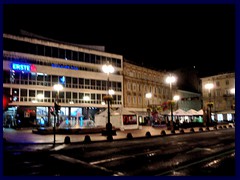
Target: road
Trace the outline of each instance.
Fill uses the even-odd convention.
[[[202,176],[212,176],[224,175],[231,176],[235,176],[235,128],[229,128],[220,130],[189,134],[175,135],[159,137],[152,137],[139,139],[123,140],[108,142],[102,142],[74,144],[63,144],[53,148],[46,147],[46,149],[28,152],[26,151],[14,151],[14,148],[8,148],[4,152],[4,175],[16,176],[20,175],[33,176],[119,176]]]

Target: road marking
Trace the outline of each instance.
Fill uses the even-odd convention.
[[[84,161],[82,161],[78,159],[73,158],[68,156],[57,154],[52,154],[51,156],[57,159],[71,163],[74,163],[83,165],[90,168],[94,168],[99,169],[103,171],[108,172],[113,174],[113,176],[121,176],[119,175],[123,176],[124,174],[120,172],[115,172],[104,167],[99,166],[92,164],[90,164]]]

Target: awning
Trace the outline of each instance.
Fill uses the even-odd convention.
[[[235,114],[235,111],[233,110],[228,110],[224,111],[214,112],[217,114]]]

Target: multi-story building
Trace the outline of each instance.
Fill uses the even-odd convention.
[[[170,86],[166,83],[166,79],[169,74],[170,73],[153,70],[139,65],[136,65],[130,61],[124,60],[123,66],[123,82],[124,86],[123,90],[124,98],[124,107],[130,111],[136,112],[138,115],[138,119],[140,123],[144,123],[144,117],[150,116],[147,112],[148,106],[157,106],[170,99]],[[176,93],[177,88],[176,83],[173,83],[171,87],[172,87],[172,96]],[[145,96],[149,94],[151,96]]]
[[[204,106],[206,110],[208,106],[211,105],[212,119],[214,119],[220,121],[226,120],[229,121],[234,121],[235,119],[235,73],[224,73],[226,74],[222,74],[201,78],[202,84],[202,86],[203,106]]]
[[[109,75],[109,86],[116,92],[113,96],[113,102],[112,107],[121,107],[123,103],[123,78],[122,74],[123,68],[123,59],[121,55],[104,52],[104,48],[96,46],[84,46],[61,42],[45,38],[39,38],[35,36],[3,34],[3,84],[4,94],[12,96],[12,101],[8,110],[5,114],[5,120],[10,118],[14,122],[21,119],[21,125],[26,126],[36,124],[35,120],[42,119],[49,124],[52,117],[50,112],[57,97],[61,107],[60,119],[93,118],[95,112],[102,108],[106,108],[107,105],[103,105],[103,98],[107,93],[107,83],[108,75],[102,71],[102,66],[108,62],[115,68],[115,72]],[[58,92],[52,88],[56,84],[62,84],[63,90]]]

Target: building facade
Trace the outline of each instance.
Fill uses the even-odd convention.
[[[235,119],[235,73],[224,73],[226,74],[221,74],[207,77],[201,78],[202,83],[202,87],[203,105],[206,110],[208,106],[211,106],[211,113],[212,119],[219,121],[234,121]]]
[[[162,72],[143,67],[124,60],[123,67],[123,81],[124,87],[123,86],[124,101],[124,107],[130,111],[137,112],[140,124],[145,122],[144,117],[148,117],[149,115],[147,111],[148,107],[159,106],[166,101],[170,99],[170,86],[166,82],[166,78],[170,74],[166,72]],[[177,89],[176,83],[173,83],[171,87],[173,97],[176,93]]]
[[[102,108],[106,108],[108,106],[103,104],[103,97],[108,93],[107,89],[108,75],[102,71],[102,66],[108,62],[114,67],[115,72],[109,75],[109,87],[116,92],[113,96],[112,107],[122,107],[123,103],[123,78],[122,74],[123,68],[123,59],[121,55],[114,54],[90,48],[57,41],[25,36],[7,34],[3,34],[3,86],[4,94],[13,98],[8,109],[5,113],[4,117],[6,122],[10,119],[13,124],[19,123],[23,126],[31,126],[37,124],[39,119],[50,125],[52,120],[51,110],[57,97],[61,107],[60,120],[85,118],[83,119],[92,119],[97,111]],[[56,84],[61,84],[64,89],[58,92],[52,88]]]

